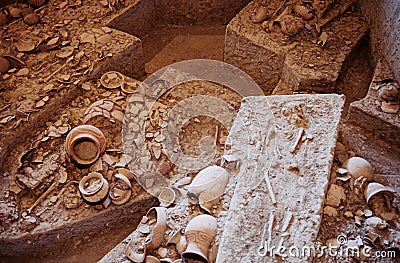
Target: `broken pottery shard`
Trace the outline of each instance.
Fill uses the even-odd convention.
[[[333,159],[333,154],[337,137],[337,129],[340,119],[344,100],[342,96],[332,94],[327,95],[302,95],[255,97],[246,97],[230,130],[228,140],[233,142],[230,150],[226,150],[225,154],[232,152],[241,160],[249,165],[242,165],[235,179],[236,184],[231,201],[220,240],[216,262],[220,263],[225,262],[249,262],[258,263],[275,260],[273,258],[260,256],[257,252],[259,248],[265,223],[273,212],[281,225],[278,230],[287,228],[285,236],[284,245],[288,248],[292,246],[301,247],[314,243],[319,230],[328,181]],[[296,112],[288,112],[288,118],[273,118],[280,115],[282,108],[289,108],[303,104],[302,110],[309,119],[318,118],[318,122],[309,122],[308,127],[304,126],[308,134],[313,134],[314,140],[308,140],[301,147],[297,147],[295,156],[290,151],[295,139],[287,140],[284,131],[289,131],[294,124],[289,121]],[[276,133],[265,150],[267,152],[259,163],[253,160],[260,159],[259,141],[266,137],[271,125],[276,127]],[[272,205],[266,184],[263,177],[268,169],[270,177],[270,182],[276,196],[277,205]],[[312,262],[312,257],[286,257],[284,262]],[[288,171],[285,167],[292,162],[299,164],[299,172],[295,173]],[[281,241],[281,236],[274,233],[270,237],[271,245],[276,246]],[[259,185],[253,190],[249,189],[249,181],[253,185]],[[270,238],[265,230],[264,242]],[[249,142],[249,138],[257,141],[252,146]],[[279,155],[275,149],[275,145],[279,145]],[[279,162],[278,166],[273,164]]]
[[[60,58],[65,58],[69,57],[73,54],[74,50],[72,47],[63,47],[65,48],[61,48],[61,50],[55,55]]]
[[[383,101],[381,107],[382,111],[386,113],[392,114],[396,114],[399,110],[400,108],[400,104],[393,104]]]
[[[80,35],[80,39],[81,43],[90,43],[95,44],[95,36],[92,34],[87,33],[83,33]]]
[[[297,148],[304,131],[304,130],[301,126],[301,129],[300,127],[295,138],[295,140],[291,147],[290,152],[293,153],[295,152]]]
[[[0,124],[5,124],[9,122],[14,119],[15,119],[15,115],[9,115],[5,117],[4,117],[0,120]]]
[[[338,207],[342,201],[346,199],[345,189],[340,186],[333,183],[329,189],[326,199],[326,200],[325,204],[333,207]]]
[[[160,158],[161,154],[161,146],[154,146],[151,148],[155,158],[158,160]]]
[[[328,34],[326,32],[322,32],[319,38],[319,45],[320,43],[322,47],[325,45],[328,39]]]
[[[21,52],[29,52],[34,50],[36,46],[36,43],[32,41],[19,41],[16,45],[18,51]]]
[[[35,106],[36,108],[40,108],[44,106],[45,104],[46,103],[42,100],[41,100],[37,102]]]
[[[117,158],[113,156],[108,154],[104,154],[102,158],[107,164],[111,166],[117,162],[118,162],[118,159]]]
[[[98,38],[97,39],[98,42],[104,44],[109,43],[112,39],[112,38],[110,34],[107,34],[103,35]]]
[[[102,27],[100,28],[104,31],[103,32],[107,34],[112,32],[112,29],[108,27]]]
[[[23,68],[19,70],[16,74],[16,76],[25,76],[29,74],[29,69],[25,68]]]
[[[59,39],[59,37],[54,37],[56,38],[53,38],[47,42],[47,46],[49,47],[53,47],[54,46],[58,43]]]
[[[59,31],[60,35],[64,38],[67,38],[68,37],[68,33],[66,29],[63,27],[59,29]]]
[[[124,113],[118,110],[115,110],[111,112],[111,116],[115,119],[121,122],[123,122],[124,118]]]
[[[58,181],[58,182],[62,184],[66,183],[68,175],[66,171],[61,171],[60,173],[60,177]]]
[[[221,157],[229,163],[230,162],[234,162],[238,160],[238,159],[235,155],[231,154],[228,154],[224,155]]]

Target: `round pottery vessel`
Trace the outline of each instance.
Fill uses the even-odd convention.
[[[364,159],[360,157],[353,157],[349,159],[343,164],[343,168],[345,168],[352,177],[352,178],[356,179],[362,176],[363,176],[369,180],[372,180],[374,175],[373,169],[370,163]]]
[[[191,196],[197,196],[200,206],[207,211],[210,212],[211,207],[218,202],[218,198],[224,194],[226,186],[229,180],[229,173],[223,168],[219,166],[210,166],[200,171],[196,176],[188,187],[188,194]]]
[[[101,174],[97,172],[92,172],[94,173],[89,173],[88,175],[83,177],[79,183],[79,191],[81,192],[83,199],[91,203],[97,203],[106,198],[107,195],[109,190],[109,186],[107,181]]]
[[[124,204],[129,201],[130,198],[132,193],[131,188],[132,187],[130,182],[128,178],[125,176],[121,174],[116,174],[115,176],[118,180],[117,182],[111,185],[110,189],[109,196],[112,202],[117,205],[121,205]],[[120,189],[116,186],[118,186],[120,181],[123,185],[122,188],[124,188],[123,193],[119,194],[117,192],[117,188]],[[118,190],[121,191],[121,190],[122,189]]]
[[[175,192],[172,188],[166,187],[160,193],[158,197],[159,201],[160,201],[160,205],[163,207],[168,207],[174,203],[176,197],[176,193]]]
[[[365,190],[364,195],[368,204],[371,198],[375,195],[379,193],[383,193],[384,192],[389,193],[393,193],[397,192],[395,190],[391,188],[375,182],[370,182]]]
[[[155,213],[156,221],[156,222],[150,235],[151,238],[145,242],[145,245],[146,249],[155,249],[159,248],[162,243],[164,239],[164,235],[167,229],[167,212],[166,208],[162,207],[153,207],[147,212],[146,217],[151,218]]]
[[[114,71],[109,71],[102,75],[100,82],[102,85],[104,87],[108,89],[115,89],[124,86],[124,81],[125,83],[124,77],[120,72]],[[115,75],[115,78],[110,78],[110,76],[114,77]]]
[[[103,133],[99,129],[94,126],[90,125],[82,125],[74,128],[68,133],[65,143],[66,152],[72,160],[81,165],[88,165],[92,164],[97,161],[100,156],[104,151],[106,147],[106,139]],[[79,150],[81,148],[82,152]]]

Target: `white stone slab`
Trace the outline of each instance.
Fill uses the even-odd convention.
[[[307,246],[313,248],[320,226],[323,204],[328,183],[337,136],[337,130],[344,102],[344,96],[331,94],[327,95],[302,95],[255,97],[246,97],[228,137],[227,144],[231,144],[231,149],[224,154],[233,154],[242,160],[242,164],[226,220],[222,236],[219,242],[219,248],[216,262],[239,262],[244,263],[267,262],[278,262],[281,258],[287,262],[311,262],[313,253],[308,257]],[[287,249],[281,252],[289,257],[282,258],[269,252],[264,256],[265,250],[259,251],[260,245],[266,246],[266,242],[275,247],[282,245]],[[271,234],[269,232],[269,223],[272,214],[274,218]],[[297,253],[297,248],[300,255],[303,249],[305,255],[298,257],[289,255]],[[270,188],[264,178],[265,173],[269,175]],[[273,196],[267,189],[273,189]],[[278,253],[276,247],[273,252]],[[272,205],[275,198],[276,204]]]

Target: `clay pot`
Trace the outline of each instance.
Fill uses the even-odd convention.
[[[114,71],[110,71],[103,74],[100,80],[101,85],[107,89],[115,89],[123,86],[125,81],[124,78],[124,74],[123,76],[120,72]]]
[[[8,22],[8,20],[7,15],[1,12],[0,13],[0,26],[6,25]]]
[[[379,183],[373,182],[371,184],[370,182],[365,190],[364,195],[366,199],[367,205],[373,196],[377,194],[386,192],[387,193],[393,193],[397,192],[393,189],[389,187],[383,185]]]
[[[167,212],[166,208],[162,207],[153,207],[147,212],[146,216],[150,219],[151,217],[156,218],[156,222],[154,226],[150,235],[150,239],[146,240],[145,244],[146,250],[150,248],[150,250],[159,248],[162,243],[164,239],[164,235],[167,229],[167,223],[166,225],[167,217]]]
[[[369,180],[372,180],[374,175],[373,169],[370,163],[364,159],[359,157],[353,157],[349,159],[343,164],[343,168],[345,168],[352,177],[354,179],[356,179],[362,176],[363,176]]]
[[[192,182],[188,187],[188,195],[192,197],[196,197],[200,206],[207,211],[210,212],[212,206],[218,202],[218,198],[224,194],[226,186],[229,180],[229,173],[223,168],[219,166],[211,166],[206,168],[199,172]]]
[[[89,165],[95,163],[104,151],[106,146],[106,139],[103,133],[97,128],[93,126],[89,125],[83,125],[73,128],[68,134],[66,139],[65,146],[67,153],[72,160],[81,165]]]
[[[131,261],[140,263],[145,261],[145,259],[147,263],[148,258],[146,258],[147,251],[150,250],[158,249],[161,245],[164,239],[164,235],[167,228],[166,222],[167,220],[166,208],[160,207],[154,207],[149,209],[145,217],[146,219],[134,232],[134,234],[139,234],[128,243],[125,249],[125,254]],[[140,227],[146,226],[150,228],[145,232],[143,232]],[[146,232],[147,236],[144,240],[143,234]],[[151,258],[149,260],[154,260]]]
[[[216,236],[217,232],[217,220],[213,217],[209,215],[199,215],[191,220],[187,226],[185,230],[185,235],[188,245],[184,253],[182,253],[182,258],[185,262],[189,259],[194,259],[199,261],[208,263],[208,257],[210,246]]]
[[[252,14],[251,19],[254,23],[260,23],[267,19],[268,15],[268,8],[263,6],[258,6],[254,11]]]
[[[8,59],[1,57],[0,58],[0,72],[3,73],[4,73],[8,71],[10,67],[10,63]]]
[[[30,25],[34,25],[38,23],[40,19],[39,15],[38,15],[35,13],[30,13],[25,16],[23,20],[26,24]]]
[[[81,192],[83,199],[91,203],[97,203],[101,201],[106,198],[107,195],[109,190],[109,186],[107,180],[100,173],[96,172],[93,172],[88,174],[88,175],[83,177],[79,183],[79,191]]]
[[[128,178],[125,176],[121,174],[117,174],[114,176],[118,179],[116,183],[112,184],[110,188],[109,196],[113,204],[120,205],[124,204],[129,201],[132,192],[131,189],[131,184]]]
[[[28,0],[29,4],[32,6],[39,7],[45,4],[47,0]]]
[[[176,193],[175,192],[172,188],[166,187],[160,193],[158,197],[158,198],[160,202],[160,206],[164,207],[168,207],[174,203],[176,197]]]
[[[20,18],[21,16],[21,9],[14,7],[12,8],[10,8],[9,11],[9,15],[13,18]]]

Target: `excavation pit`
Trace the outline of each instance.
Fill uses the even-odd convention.
[[[90,205],[82,200],[76,181],[94,170],[100,171],[110,182],[114,180],[113,174],[121,171],[124,160],[121,148],[121,115],[125,108],[128,95],[119,89],[107,90],[100,86],[99,80],[103,73],[113,70],[123,73],[132,84],[136,82],[128,77],[143,79],[145,75],[177,61],[198,58],[224,60],[237,66],[251,75],[263,89],[265,94],[291,94],[295,92],[336,92],[346,94],[346,105],[361,98],[366,94],[371,76],[368,61],[369,46],[368,29],[357,7],[346,11],[340,18],[324,28],[329,37],[324,47],[317,43],[319,38],[307,29],[291,39],[281,35],[279,31],[268,33],[262,29],[262,25],[251,23],[249,17],[258,1],[232,1],[140,1],[136,0],[116,1],[116,6],[100,5],[98,1],[88,0],[84,4],[50,1],[39,13],[43,22],[31,28],[20,21],[9,25],[1,45],[8,55],[18,56],[26,65],[1,75],[3,84],[0,88],[1,135],[4,139],[0,142],[1,176],[0,183],[1,209],[0,260],[43,262],[76,260],[87,262],[99,259],[136,228],[142,215],[159,202],[136,185],[130,202],[122,206],[111,205],[107,208]],[[62,146],[68,130],[84,123],[96,125],[106,134],[108,148],[94,167],[79,170],[69,161]],[[217,137],[218,155],[222,153],[229,132],[204,115],[187,122],[179,138],[184,143],[183,152],[198,155],[197,139],[206,136]],[[170,109],[169,101],[179,101],[195,94],[220,97],[238,111],[242,97],[221,86],[204,84],[178,86],[172,93],[165,95],[160,102],[165,105],[154,109],[154,116]],[[85,52],[80,62],[72,68],[76,61],[58,57],[63,42],[75,42],[82,41],[72,55],[79,57],[80,51]],[[14,44],[15,36],[32,38],[42,43],[31,52],[19,52]],[[382,163],[383,168],[373,165],[382,173],[398,172],[398,152],[383,146],[384,151],[391,151],[394,158]],[[159,163],[164,173],[172,177],[177,171],[161,157]],[[55,188],[29,214],[25,211],[54,184]],[[100,107],[101,114],[87,119],[86,109]],[[47,42],[60,36],[59,46],[54,49],[48,47]],[[336,223],[324,217],[322,227]],[[156,138],[157,130],[148,130],[149,138]],[[362,139],[361,132],[351,130],[352,135]],[[279,47],[281,37],[290,44]],[[379,151],[379,159],[370,159],[376,164],[384,155]],[[272,10],[279,1],[270,1]],[[65,175],[68,179],[65,184],[59,183]],[[365,149],[359,148],[357,154],[365,154]],[[329,237],[324,230],[323,242]],[[152,154],[160,152],[155,145]],[[353,210],[350,202],[345,209]],[[336,173],[336,162],[331,174]],[[374,125],[374,117],[368,122]],[[353,203],[361,208],[358,201]]]

